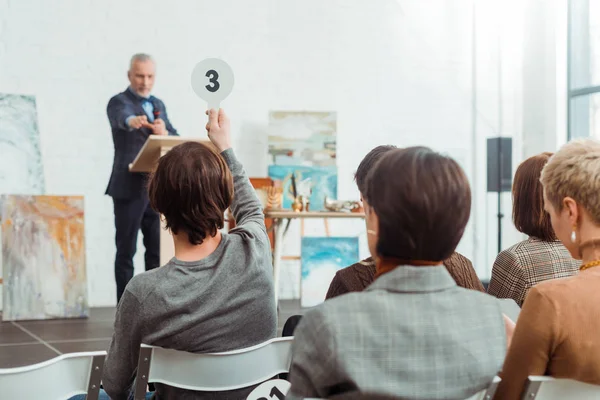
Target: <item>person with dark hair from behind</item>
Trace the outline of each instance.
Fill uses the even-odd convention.
[[[113,400],[127,399],[134,379],[141,343],[196,353],[221,352],[249,347],[276,337],[277,327],[270,245],[265,226],[261,204],[242,166],[231,149],[229,120],[222,110],[210,110],[207,128],[209,137],[216,150],[202,143],[190,142],[176,146],[159,160],[157,168],[149,183],[149,196],[152,207],[166,219],[166,227],[173,235],[175,255],[165,266],[134,276],[127,286],[117,309],[114,333],[104,368],[103,384],[106,391]],[[156,383],[155,399],[245,398],[254,387],[226,392],[197,392],[175,388],[161,383]],[[238,226],[227,234],[219,232],[224,225],[224,213],[230,205]]]
[[[368,173],[364,198],[369,250],[376,261],[375,281],[363,291],[346,294],[326,301],[308,311],[298,325],[292,346],[292,360],[289,374],[291,385],[288,397],[294,399],[311,397],[330,398],[334,396],[360,398],[375,396],[418,400],[465,399],[488,387],[501,368],[514,324],[502,314],[500,300],[481,292],[459,287],[442,263],[452,254],[463,235],[471,210],[471,193],[466,175],[454,160],[423,147],[389,150]]]
[[[498,254],[493,266],[488,293],[496,297],[512,299],[521,307],[529,290],[535,285],[546,280],[568,277],[577,274],[581,262],[573,258],[565,246],[558,240],[552,227],[549,214],[544,210],[543,187],[540,179],[542,170],[553,154],[546,152],[531,157],[520,164],[515,174],[512,192],[513,200],[513,222],[518,231],[527,235],[528,239],[514,245]]]
[[[362,291],[374,281],[376,272],[376,266],[373,258],[369,257],[352,265],[337,271],[329,286],[325,299],[326,300],[351,292]],[[470,260],[455,251],[449,258],[444,261],[444,265],[458,285],[465,288],[485,292],[484,287],[477,275]],[[381,145],[372,149],[363,159],[359,165],[355,174],[355,178],[362,202],[365,203],[363,194],[366,190],[366,179],[368,174],[379,160],[388,152],[398,148],[393,145]],[[302,317],[301,315],[293,315],[286,320],[282,332],[282,336],[293,336],[295,329]]]
[[[350,292],[361,291],[375,280],[376,268],[374,258],[370,257],[337,272],[331,283],[326,298],[329,299]],[[459,286],[484,292],[484,288],[476,273],[470,260],[457,252],[453,252],[451,256],[444,261],[444,265],[453,278]],[[392,150],[396,149],[396,146],[390,145],[382,145],[374,148],[366,155],[359,165],[355,174],[355,178],[361,197],[361,201],[364,201],[363,193],[365,193],[366,187],[366,179],[368,174],[374,167],[376,163],[387,153]]]

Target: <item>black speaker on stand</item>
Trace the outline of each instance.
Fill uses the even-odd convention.
[[[512,186],[512,138],[506,137],[487,138],[487,193],[497,193],[498,211],[497,215],[498,221],[498,253],[502,252],[502,219],[504,216],[502,213],[502,192],[511,192]]]

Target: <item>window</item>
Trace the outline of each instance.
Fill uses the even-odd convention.
[[[584,137],[592,136],[600,139],[600,0],[569,0],[569,37],[568,41],[569,51],[569,74],[568,78],[569,86],[569,138]]]

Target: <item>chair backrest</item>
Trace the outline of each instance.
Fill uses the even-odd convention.
[[[225,352],[215,353],[193,353],[168,349],[141,344],[136,380],[135,399],[145,399],[146,385],[150,382],[157,382],[179,388],[197,391],[225,391],[243,388],[258,384],[272,378],[278,374],[288,372],[291,361],[291,345],[294,337],[283,337],[272,339],[260,344],[248,348]]]
[[[470,397],[465,400],[491,400],[494,396],[498,386],[502,379],[498,376],[495,376],[492,381],[488,388],[484,389]]]
[[[522,398],[541,400],[561,400],[566,399],[589,400],[595,400],[600,399],[600,386],[576,381],[569,379],[558,379],[547,376],[529,376],[526,385],[526,389]]]
[[[0,369],[0,392],[2,398],[11,399],[32,399],[36,398],[59,399],[67,399],[78,394],[87,394],[87,400],[97,400],[102,376],[104,363],[107,352],[103,351],[65,354],[37,364],[21,367]]]

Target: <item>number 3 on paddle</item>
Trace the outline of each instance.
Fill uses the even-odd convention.
[[[217,71],[210,69],[212,70],[207,71],[205,76],[209,78],[209,81],[211,85],[207,85],[205,86],[207,90],[214,93],[214,92],[218,91],[220,87],[220,83],[218,81],[219,75]]]
[[[191,79],[191,86],[197,96],[206,101],[209,109],[219,109],[221,103],[232,91],[234,84],[234,77],[232,69],[225,61],[214,58],[209,58],[198,63],[193,69]]]

